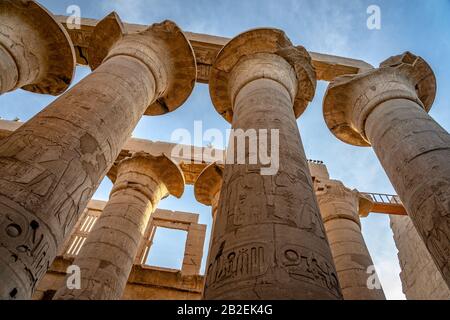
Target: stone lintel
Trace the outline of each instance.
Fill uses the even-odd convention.
[[[186,184],[193,185],[203,170],[210,165],[214,163],[219,159],[224,159],[225,151],[220,149],[213,149],[212,154],[215,156],[211,157],[205,156],[202,160],[201,156],[207,148],[198,147],[185,145],[186,150],[192,150],[188,155],[172,155],[172,151],[176,146],[181,146],[174,143],[147,140],[136,138],[130,138],[124,147],[117,161],[121,160],[135,152],[142,151],[154,155],[163,154],[170,155],[171,159],[180,166],[184,174]],[[329,174],[325,165],[320,161],[315,161],[311,160],[308,163],[312,177],[314,178],[329,179]],[[20,127],[24,123],[0,119],[0,139],[6,136]],[[116,167],[112,167],[109,176],[116,174],[114,171]]]
[[[320,53],[310,52],[313,65],[316,71],[318,80],[332,81],[336,77],[346,74],[357,74],[373,68],[371,65],[361,60],[331,55]],[[197,81],[201,83],[208,83],[210,70],[212,64],[218,53],[222,48],[230,39],[224,37],[188,32],[185,33],[193,48],[196,56],[198,70]],[[89,40],[93,29],[99,20],[96,19],[82,18],[80,29],[73,28],[76,26],[66,24],[70,18],[66,16],[56,16],[56,19],[65,26],[75,46],[78,64],[85,65],[89,64],[87,53],[89,46]],[[124,28],[129,32],[138,32],[143,30],[148,26],[124,23]]]

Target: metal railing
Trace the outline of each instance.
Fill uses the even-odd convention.
[[[389,204],[393,204],[402,205],[402,203],[400,199],[397,195],[384,194],[380,193],[365,193],[364,191],[363,195],[365,195],[370,198],[373,202],[378,203]]]
[[[367,197],[373,201],[374,205],[371,212],[378,213],[388,214],[401,215],[408,215],[398,195],[394,195],[379,193],[374,193],[362,192],[361,194]]]

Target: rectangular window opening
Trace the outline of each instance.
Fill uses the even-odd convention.
[[[187,232],[183,230],[178,230],[161,227],[156,227],[155,234],[146,260],[143,265],[179,270],[181,270],[183,262],[187,237]]]

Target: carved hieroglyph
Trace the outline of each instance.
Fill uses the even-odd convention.
[[[96,26],[91,41],[90,61],[93,72],[13,133],[0,141],[0,278],[2,282],[0,289],[0,298],[30,298],[37,282],[45,273],[91,197],[110,168],[141,117],[148,108],[153,115],[169,112],[183,103],[189,95],[195,83],[196,69],[192,48],[182,32],[174,23],[168,21],[150,26],[147,30],[137,34],[124,34],[120,20],[115,14],[111,14]]]
[[[65,28],[43,7],[33,0],[1,0],[0,5],[0,94],[20,88],[31,92],[55,95],[59,95],[67,89],[72,80],[75,68],[75,54],[71,40]]]
[[[372,146],[415,226],[448,285],[450,284],[450,135],[427,114],[434,100],[436,89],[436,82],[432,70],[423,59],[407,52],[402,55],[392,57],[381,64],[379,69],[358,75],[339,78],[330,84],[324,102],[324,115],[328,126],[339,139],[350,144],[362,146]]]
[[[390,223],[394,238],[395,244],[398,250],[398,258],[401,269],[400,278],[401,279],[403,292],[408,300],[450,300],[450,289],[445,282],[430,255],[412,222],[409,216],[390,215]]]
[[[377,288],[378,284],[377,278],[374,273],[374,265],[362,235],[359,214],[366,215],[370,210],[373,204],[369,199],[363,197],[356,191],[346,188],[340,181],[330,180],[321,180],[315,179],[316,195],[335,264],[343,296],[345,300],[384,300],[385,296],[381,286]]]
[[[231,122],[234,129],[256,129],[279,129],[279,171],[274,175],[261,175],[262,163],[249,164],[249,154],[246,150],[246,164],[225,164],[223,181],[207,268],[207,276],[204,299],[341,299],[341,294],[330,250],[314,194],[313,187],[296,120],[314,96],[316,80],[309,55],[303,47],[293,47],[290,41],[282,31],[274,29],[256,29],[244,33],[233,39],[221,50],[212,68],[210,80],[210,91],[215,108],[227,120]]]
[[[147,226],[151,214],[156,208],[160,200],[170,194],[180,198],[184,190],[184,177],[178,166],[164,155],[156,157],[143,153],[138,153],[121,161],[118,165],[118,173],[108,203],[99,218],[74,262],[81,269],[81,290],[68,289],[65,285],[57,291],[54,299],[99,300],[116,300],[121,298],[138,251],[139,245]]]

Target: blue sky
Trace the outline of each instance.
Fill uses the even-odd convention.
[[[167,19],[173,20],[184,30],[221,36],[232,37],[246,30],[257,27],[276,27],[285,31],[293,43],[302,45],[312,51],[361,59],[375,66],[388,57],[408,50],[426,59],[436,74],[438,86],[437,98],[430,114],[445,128],[450,131],[449,97],[450,93],[450,0],[413,1],[409,0],[370,1],[356,0],[225,0],[221,1],[203,0],[107,0],[99,1],[77,0],[39,0],[42,4],[55,14],[65,14],[69,5],[79,5],[82,17],[101,18],[114,10],[127,22],[149,24]],[[332,178],[341,180],[349,187],[364,191],[395,193],[371,148],[358,148],[347,145],[334,138],[325,125],[322,114],[322,101],[327,82],[320,81],[313,101],[298,122],[307,155],[311,159],[323,160],[327,166]],[[204,129],[217,128],[224,132],[229,126],[215,111],[211,103],[207,85],[198,84],[186,104],[174,112],[160,117],[143,117],[133,135],[140,138],[170,142],[172,131],[183,127],[193,132],[194,121],[202,121]],[[401,288],[398,263],[387,216],[373,214],[363,221],[363,232],[387,296],[391,299],[404,299]],[[53,97],[31,94],[20,90],[0,96],[0,117],[13,120],[16,116],[22,121],[26,121],[51,102]],[[168,198],[160,203],[161,208],[199,213],[201,223],[208,224],[207,243],[209,239],[211,217],[210,208],[195,202],[192,186],[188,186],[182,199]],[[381,12],[381,30],[369,30],[366,25],[368,5],[379,5]],[[180,264],[181,255],[167,254],[162,250],[155,250],[153,261],[166,266],[175,266]],[[108,200],[111,184],[106,178],[95,195],[96,199]],[[158,241],[162,243],[181,242],[175,241],[172,233],[159,232]],[[89,73],[89,68],[79,66],[75,82]],[[215,147],[223,147],[222,143],[215,142]],[[184,239],[182,234],[177,240]]]

